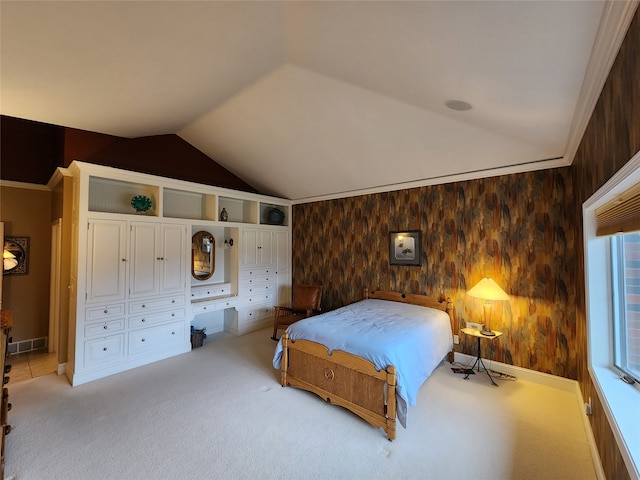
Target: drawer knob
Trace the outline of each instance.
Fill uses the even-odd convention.
[[[142,337],[141,342],[145,342],[145,338],[143,338]]]
[[[141,323],[144,323],[146,321],[143,317],[141,320]]]
[[[107,324],[106,326],[105,324],[103,327],[104,330],[107,330],[108,328]]]
[[[175,313],[172,313],[171,316],[174,317],[175,317]]]
[[[143,304],[142,303],[141,308],[145,308],[146,306],[147,305]]]
[[[173,332],[170,334],[175,335],[175,331],[171,331]]]
[[[103,351],[107,351],[109,349],[106,347],[107,346],[103,347]]]
[[[175,303],[175,299],[174,301],[173,299],[171,303]]]

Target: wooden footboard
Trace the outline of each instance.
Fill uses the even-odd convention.
[[[375,427],[383,428],[391,442],[396,436],[396,374],[394,366],[390,366],[385,370],[377,371],[372,363],[360,357],[341,351],[335,351],[329,355],[325,346],[311,341],[303,340],[291,341],[285,331],[282,337],[283,352],[282,357],[281,384],[303,389],[314,393],[332,403],[346,408],[359,416]]]
[[[390,365],[385,370],[377,371],[374,364],[358,356],[341,351],[335,351],[329,356],[326,346],[307,340],[297,340],[293,342],[286,331],[282,337],[282,349],[281,386],[289,385],[315,393],[329,402],[343,407],[358,415],[375,427],[383,428],[391,442],[396,436],[396,366]],[[449,316],[453,334],[457,334],[457,325],[451,300],[444,297],[435,298],[422,295],[383,291],[370,291],[364,288],[364,299],[378,299],[418,305],[445,311]],[[453,352],[449,352],[449,361],[453,362]]]

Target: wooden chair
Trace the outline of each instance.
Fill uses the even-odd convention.
[[[277,330],[284,330],[290,325],[302,319],[307,318],[320,312],[321,308],[322,285],[295,285],[293,289],[293,302],[292,307],[276,306],[274,314],[274,325],[272,339],[277,341]]]

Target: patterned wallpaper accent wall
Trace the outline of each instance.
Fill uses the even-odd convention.
[[[498,361],[573,379],[577,379],[577,364],[575,312],[576,260],[574,232],[574,195],[569,167],[332,200],[296,205],[293,211],[293,283],[319,283],[323,285],[323,310],[330,310],[361,299],[363,287],[451,297],[454,303],[459,325],[463,327],[466,321],[482,322],[482,300],[467,296],[465,292],[486,275],[492,278],[512,297],[508,302],[494,302],[490,327],[506,333],[493,346],[492,358]],[[422,234],[422,266],[389,266],[389,231],[420,230]],[[455,349],[473,355],[476,343],[461,334],[461,344]]]
[[[635,15],[601,94],[574,160],[572,171],[576,193],[576,219],[577,277],[580,281],[576,292],[577,306],[576,313],[578,360],[578,376],[583,398],[591,398],[593,403],[593,415],[589,418],[607,479],[625,480],[630,478],[602,405],[588,372],[585,301],[583,232],[582,227],[582,204],[636,154],[640,148],[640,10],[636,10]]]

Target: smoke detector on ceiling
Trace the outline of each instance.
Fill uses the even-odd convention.
[[[453,110],[460,111],[467,111],[471,109],[472,105],[464,101],[458,100],[449,100],[445,102],[445,105],[449,108]]]

